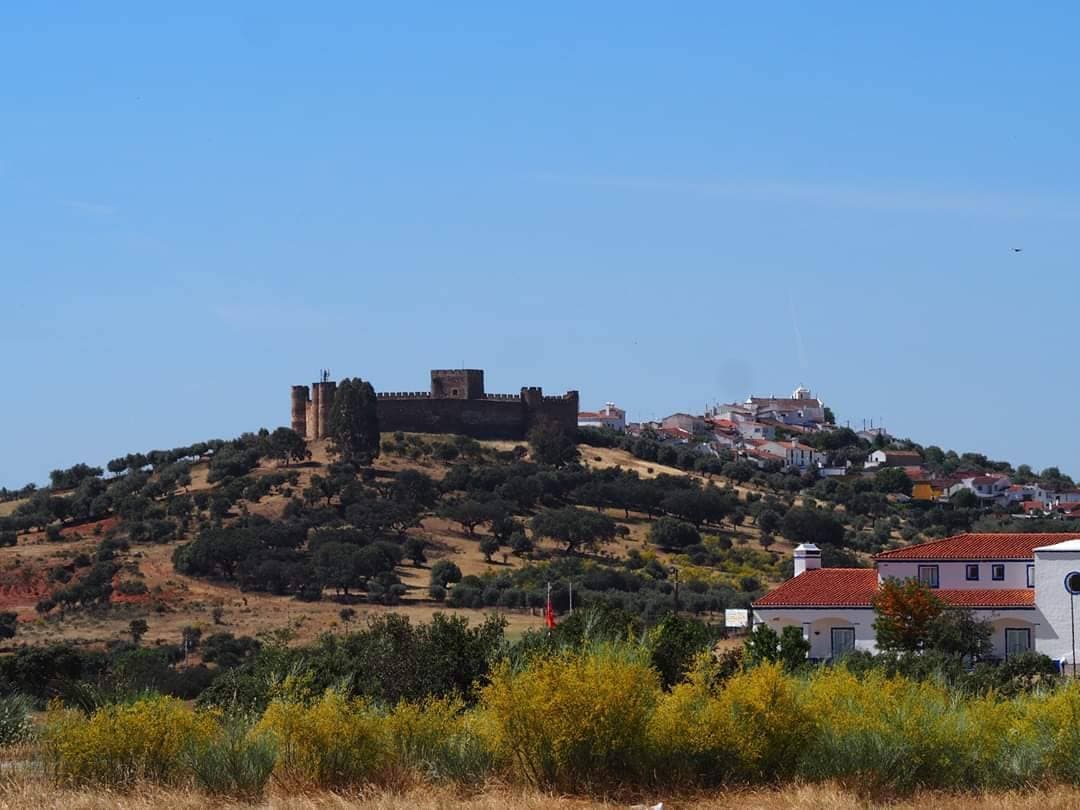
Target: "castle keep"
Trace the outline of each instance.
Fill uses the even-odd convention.
[[[522,439],[539,418],[546,418],[560,425],[569,434],[576,433],[579,396],[576,390],[561,396],[544,396],[540,387],[523,387],[519,394],[486,394],[484,387],[484,371],[475,369],[431,370],[431,387],[429,392],[377,392],[377,413],[381,432],[454,433],[481,439]],[[291,394],[291,428],[309,440],[326,438],[337,384],[324,372],[320,383],[293,386]]]

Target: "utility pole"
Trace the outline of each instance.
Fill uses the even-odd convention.
[[[679,580],[678,576],[679,572],[676,566],[673,565],[669,567],[669,571],[673,574],[674,582],[674,611],[677,616],[679,612]]]

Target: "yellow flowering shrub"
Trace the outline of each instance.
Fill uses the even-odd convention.
[[[278,754],[275,776],[286,785],[297,787],[340,787],[378,781],[387,762],[386,744],[381,720],[364,701],[347,697],[335,690],[329,690],[313,703],[296,700],[273,700],[254,730],[255,735],[265,733],[275,742]]]
[[[43,737],[45,749],[56,775],[61,779],[123,787],[142,779],[165,782],[176,780],[180,774],[181,755],[189,746],[211,739],[217,727],[217,719],[209,713],[193,711],[181,701],[172,697],[157,696],[140,699],[132,703],[107,706],[89,716],[54,705],[50,706]]]
[[[484,734],[495,755],[517,775],[534,784],[571,790],[591,785],[624,782],[642,774],[648,768],[648,723],[660,694],[658,676],[638,649],[603,645],[573,654],[568,652],[528,662],[520,671],[513,671],[507,663],[497,668],[481,695]]]
[[[781,665],[766,664],[736,675],[716,690],[711,689],[711,676],[709,663],[701,660],[686,682],[677,686],[663,698],[652,719],[650,734],[665,772],[681,780],[694,779],[705,782],[774,780],[793,771],[814,730],[812,717],[799,700],[795,679],[784,674]]]
[[[1071,680],[1055,690],[1020,699],[1022,717],[1018,725],[1018,733],[1023,735],[1032,751],[1029,756],[1038,758],[1043,768],[1057,780],[1080,785],[1080,682]]]
[[[478,731],[476,715],[467,713],[461,698],[429,698],[419,702],[400,702],[384,719],[385,732],[395,765],[399,768],[433,779],[475,780],[481,778],[490,765],[490,758]]]
[[[921,787],[978,786],[995,775],[991,763],[1003,756],[1010,738],[1004,732],[1015,718],[1008,708],[999,706],[993,697],[968,699],[934,681],[914,681],[873,672],[857,675],[841,668],[822,670],[807,682],[802,701],[815,712],[819,730],[814,745],[803,758],[803,776],[818,779],[836,779],[870,791],[905,790]]]

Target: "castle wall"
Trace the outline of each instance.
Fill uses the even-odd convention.
[[[569,435],[576,435],[579,394],[573,390],[562,396],[544,396],[540,387],[522,388],[519,395],[485,394],[482,370],[436,370],[431,372],[432,392],[381,392],[377,394],[377,411],[381,432],[453,433],[484,439],[523,439],[537,420],[543,417],[560,424]],[[328,381],[312,384],[308,398],[308,386],[292,386],[292,429],[309,439],[327,438],[337,383]]]
[[[538,405],[528,410],[528,420],[525,428],[527,433],[538,418],[545,418],[560,424],[565,432],[572,436],[576,436],[579,407],[579,391],[570,391],[564,396],[544,396]]]
[[[417,396],[398,398],[393,395],[378,394],[377,411],[381,432],[395,431],[460,434],[483,439],[522,439],[527,431],[525,407],[519,397],[480,399],[435,398],[428,396]]]

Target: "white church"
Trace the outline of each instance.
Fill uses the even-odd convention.
[[[1000,658],[1035,649],[1067,667],[1073,662],[1080,632],[1080,605],[1073,602],[1080,598],[1080,538],[1073,534],[964,534],[876,554],[876,568],[821,568],[821,551],[813,544],[802,544],[794,550],[794,576],[753,604],[754,625],[765,623],[777,631],[788,625],[800,626],[810,645],[810,659],[827,660],[851,650],[876,651],[872,599],[880,584],[886,577],[915,578],[930,587],[948,607],[970,609],[978,619],[989,622],[993,628],[993,656]]]

